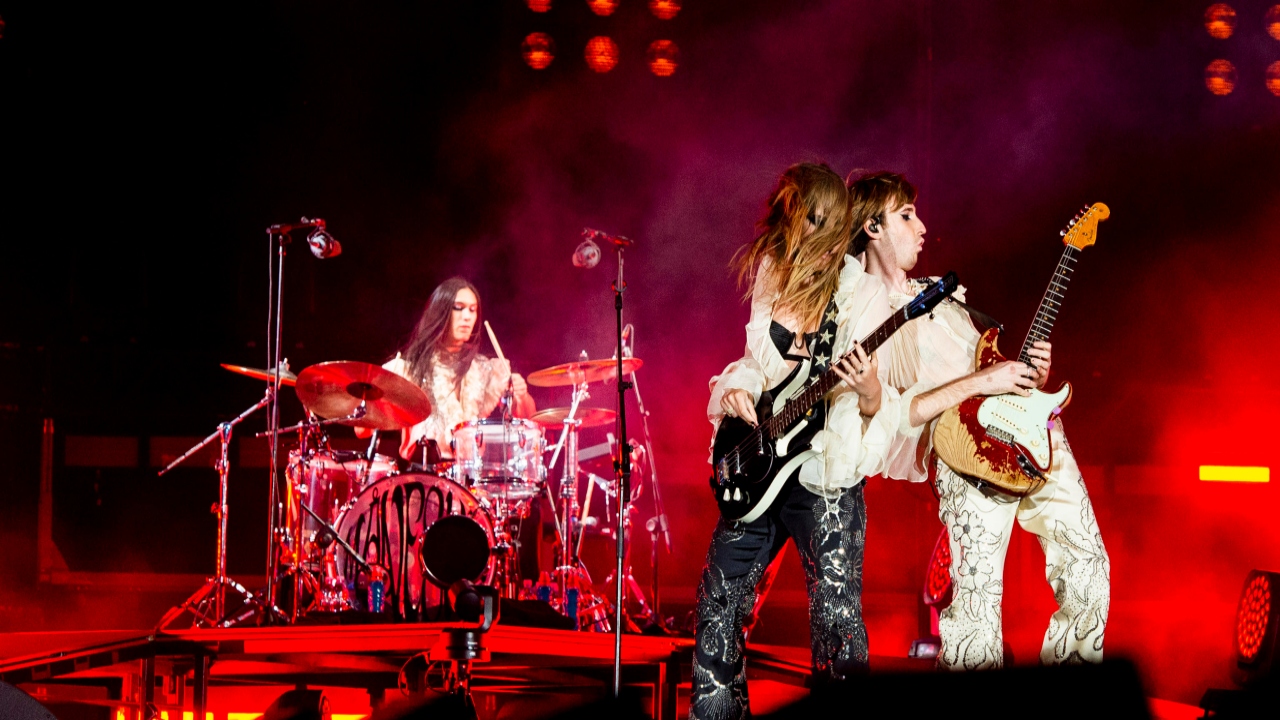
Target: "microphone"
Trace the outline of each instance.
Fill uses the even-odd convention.
[[[340,243],[323,229],[323,224],[314,230],[307,238],[307,242],[313,255],[319,259],[324,259],[337,256],[341,254],[342,248]]]
[[[589,228],[584,228],[583,233],[583,237],[588,240],[592,240],[608,242],[620,247],[629,247],[633,245],[633,241],[623,236],[619,236],[611,235],[602,231]]]
[[[578,245],[573,254],[572,258],[572,262],[575,267],[587,269],[595,267],[599,262],[601,258],[601,251],[598,245],[584,232],[584,241]]]
[[[308,245],[313,255],[319,259],[324,259],[340,255],[342,251],[341,244],[331,235],[326,230],[326,221],[320,218],[312,218],[302,217],[299,223],[281,224],[273,224],[268,227],[268,232],[274,234],[287,234],[295,229],[309,228],[313,229],[307,238]]]

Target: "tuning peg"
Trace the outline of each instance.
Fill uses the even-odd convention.
[[[1065,237],[1067,230],[1066,231],[1065,229],[1060,231],[1060,236],[1061,236]]]

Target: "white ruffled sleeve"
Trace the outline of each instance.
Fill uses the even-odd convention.
[[[870,419],[861,416],[858,394],[842,383],[829,397],[826,427],[816,435],[811,447],[822,454],[822,462],[809,462],[802,467],[799,478],[802,485],[816,494],[830,497],[842,490],[856,485],[865,478],[882,472],[900,421],[901,405],[899,394],[888,382],[888,371],[882,355],[877,351],[882,392],[880,409]],[[846,257],[836,298],[840,318],[833,352],[838,358],[851,350],[855,341],[869,334],[892,314],[885,288],[878,279],[866,273],[855,259]]]

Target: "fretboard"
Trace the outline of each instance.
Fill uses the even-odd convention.
[[[1067,245],[1048,285],[1018,358],[1022,363],[1031,364],[1028,352],[1036,341],[1047,341],[1057,317],[1069,281],[1073,272],[1078,250],[1073,246]]]
[[[791,425],[825,397],[841,380],[840,376],[830,368],[808,385],[802,392],[787,402],[782,409],[764,423],[772,436],[776,437],[780,435]],[[909,320],[907,308],[905,307],[895,313],[859,343],[867,355],[871,354]],[[854,356],[851,352],[840,359]]]

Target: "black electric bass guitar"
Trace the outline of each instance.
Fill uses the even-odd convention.
[[[821,423],[811,421],[818,406],[841,379],[831,367],[809,382],[809,358],[781,386],[762,393],[756,407],[758,426],[753,426],[740,418],[727,416],[721,421],[713,442],[711,487],[722,516],[731,521],[752,522],[766,511],[790,475],[816,453],[810,447],[811,440],[821,428]],[[955,291],[959,281],[954,272],[948,272],[884,322],[859,344],[868,355],[873,352],[907,322],[927,313]]]

